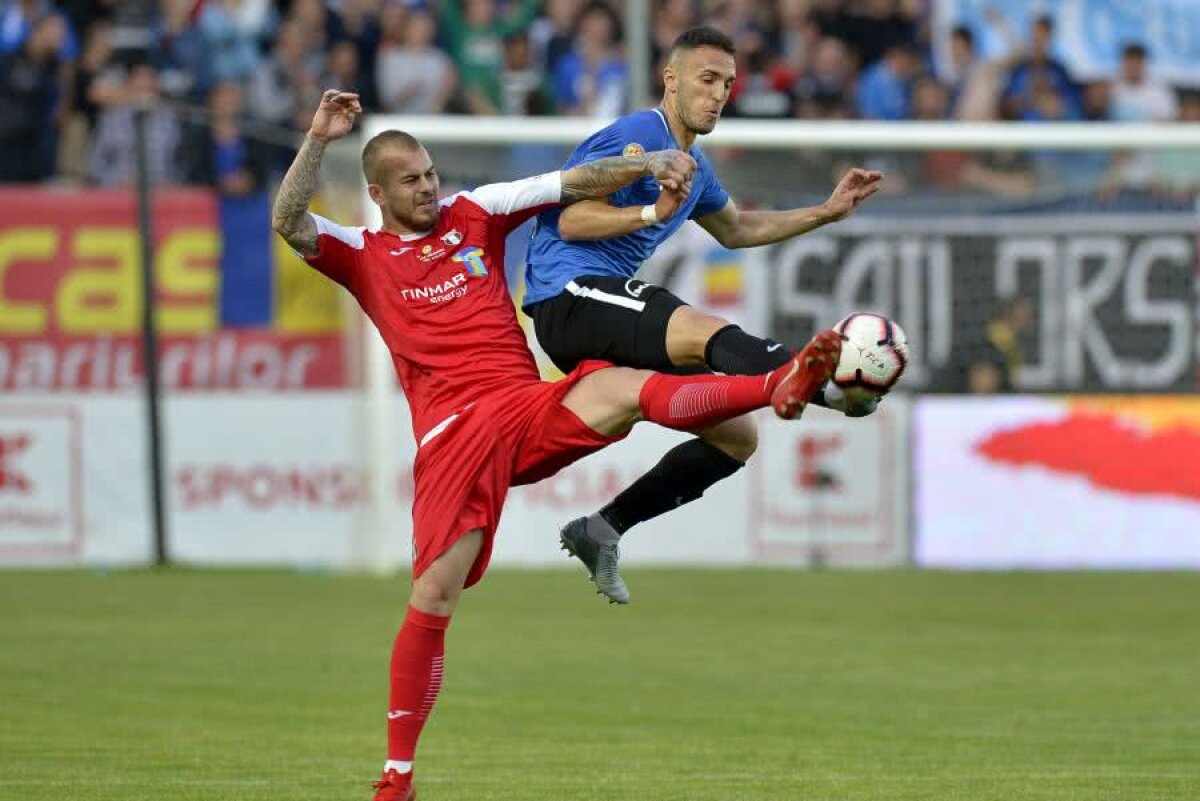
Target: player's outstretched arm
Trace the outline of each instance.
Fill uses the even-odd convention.
[[[327,143],[344,136],[351,130],[356,115],[362,111],[357,94],[328,90],[323,95],[309,131],[282,182],[276,196],[272,212],[272,227],[296,250],[307,257],[317,254],[317,226],[307,211],[317,187],[320,163]]]
[[[845,218],[864,200],[879,191],[883,177],[882,173],[854,168],[844,176],[828,199],[820,206],[778,211],[741,211],[731,199],[720,211],[701,217],[696,221],[726,248],[743,248],[769,244],[803,234],[822,226]]]
[[[647,175],[653,176],[662,187],[673,190],[680,190],[690,180],[697,166],[695,160],[689,155],[678,150],[661,150],[629,157],[619,156],[603,158],[567,169],[561,173],[562,191],[560,203],[571,204],[588,198],[603,198]]]

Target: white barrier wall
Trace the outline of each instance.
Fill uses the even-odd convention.
[[[356,560],[357,535],[368,487],[360,446],[364,436],[358,427],[358,395],[334,392],[279,397],[246,395],[217,397],[199,395],[174,399],[168,404],[167,427],[171,497],[169,521],[173,558],[194,563],[278,563],[347,566]],[[410,453],[398,450],[397,475],[411,464]]]
[[[109,395],[87,396],[56,395],[44,397],[30,396],[0,402],[0,563],[36,564],[43,563],[144,563],[153,558],[143,425],[143,405],[138,397]]]
[[[182,562],[204,564],[280,564],[339,567],[363,562],[368,484],[362,453],[360,396],[350,392],[309,392],[284,395],[189,393],[172,397],[164,407],[171,555]],[[759,452],[750,466],[694,503],[636,529],[625,541],[624,556],[631,563],[734,564],[761,563],[896,563],[907,556],[907,409],[902,398],[889,398],[877,416],[856,422],[814,407],[800,423],[786,423],[763,413]],[[59,395],[0,401],[0,564],[143,564],[152,558],[143,405],[134,395]],[[556,541],[561,523],[597,509],[646,470],[685,435],[643,424],[626,440],[537,485],[511,492],[494,555],[496,564],[566,564]],[[401,513],[385,541],[384,557],[389,564],[404,564],[409,559],[412,443],[405,408],[398,402],[399,429],[394,474],[388,477]]]
[[[746,469],[711,489],[702,499],[638,527],[622,540],[622,558],[631,562],[703,564],[806,564],[814,562],[846,564],[897,564],[907,559],[907,408],[903,399],[890,398],[874,417],[854,421],[823,409],[809,409],[802,422],[785,422],[762,412],[756,417],[760,424],[760,448]],[[563,557],[557,552],[557,531],[563,522],[593,512],[649,468],[686,435],[642,424],[629,439],[586,459],[541,484],[515,489],[507,503],[495,557],[523,563],[555,563]]]

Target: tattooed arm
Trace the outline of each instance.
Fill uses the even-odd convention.
[[[678,151],[667,150],[648,153],[637,159],[614,157],[601,159],[564,171],[562,204],[571,206],[564,210],[558,221],[559,235],[566,241],[596,240],[625,235],[670,218],[674,214],[690,192],[695,163],[691,157]],[[604,197],[645,174],[653,174],[663,188],[653,206],[613,207]],[[636,174],[636,164],[641,164],[641,174]],[[573,184],[572,191],[568,191],[568,180]],[[623,179],[619,185],[612,185],[618,179]]]
[[[316,224],[306,210],[316,191],[321,158],[328,142],[345,136],[352,128],[355,116],[361,111],[357,94],[329,90],[323,95],[309,131],[298,153],[285,176],[276,195],[272,213],[272,227],[298,252],[306,256],[316,256],[318,234]]]
[[[678,150],[664,150],[645,153],[635,157],[617,156],[599,159],[563,171],[561,175],[562,185],[561,203],[567,205],[589,198],[603,198],[646,175],[652,175],[664,189],[678,190],[688,182],[696,168],[696,163],[692,157]]]
[[[272,227],[291,247],[304,256],[314,256],[317,252],[317,228],[314,220],[307,212],[308,206],[316,190],[320,161],[326,145],[325,141],[308,135],[280,185],[275,200],[272,213]]]
[[[661,220],[671,215],[690,191],[691,176],[696,166],[692,157],[677,150],[663,150],[628,158],[623,156],[603,158],[559,172],[549,173],[512,182],[484,185],[466,193],[472,200],[492,214],[505,216],[510,230],[541,209],[554,203],[568,206],[564,213],[569,213],[576,207],[596,204],[622,217],[632,215],[637,222],[636,228],[624,228],[625,223],[601,222],[598,238],[618,235],[647,225],[638,216],[642,208],[614,209],[603,200],[595,201],[586,198],[604,198],[613,192],[646,176],[653,176],[664,188],[656,205]]]

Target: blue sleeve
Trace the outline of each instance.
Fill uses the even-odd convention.
[[[720,184],[708,163],[706,158],[702,163],[702,168],[705,173],[705,180],[701,189],[701,194],[695,206],[689,215],[689,219],[695,219],[719,211],[725,207],[729,200],[729,195]]]
[[[633,140],[624,119],[620,119],[597,132],[582,143],[572,154],[566,163],[567,168],[586,163],[602,158],[622,155],[625,145]]]
[[[628,144],[637,143],[645,147],[645,143],[652,143],[653,139],[647,135],[639,136],[638,125],[629,118],[621,118],[594,134],[580,145],[564,165],[564,169],[590,162],[603,158],[621,156]],[[645,176],[609,195],[611,204],[620,207],[645,204],[658,195],[653,179],[649,176]]]

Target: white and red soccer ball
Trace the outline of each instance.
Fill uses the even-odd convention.
[[[909,360],[907,335],[899,325],[886,317],[874,313],[855,312],[837,323],[833,328],[843,339],[842,352],[832,381],[846,393],[868,393],[878,396],[889,392],[901,378]]]

